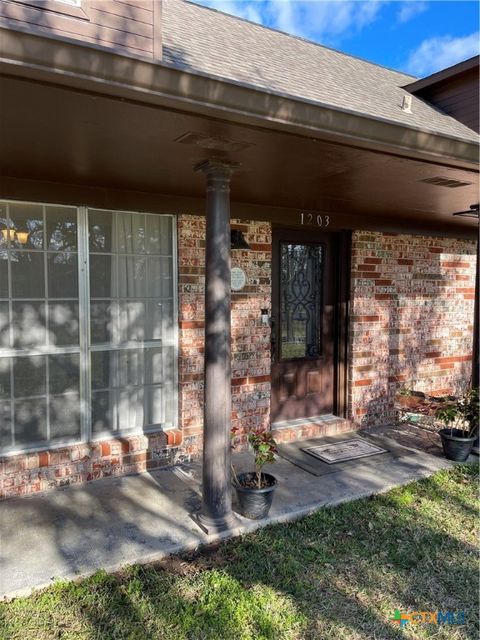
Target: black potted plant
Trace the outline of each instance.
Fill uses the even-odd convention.
[[[479,423],[479,410],[480,410],[478,389],[473,388],[465,392],[462,396],[438,411],[436,415],[446,426],[439,431],[444,452],[447,459],[459,462],[464,462],[470,454],[475,440],[477,436]]]
[[[276,443],[270,431],[253,430],[248,434],[248,441],[254,452],[255,471],[237,474],[234,467],[232,466],[233,485],[236,491],[241,514],[250,519],[260,519],[267,516],[272,503],[274,490],[277,484],[276,478],[272,475],[262,471],[265,464],[274,462],[277,451]],[[232,436],[236,435],[236,430],[232,429]]]

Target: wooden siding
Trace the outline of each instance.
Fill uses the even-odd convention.
[[[43,2],[24,0],[3,0],[0,4],[0,25],[5,26],[28,28],[29,31],[44,34],[53,34],[111,48],[121,53],[127,53],[143,57],[161,59],[161,0],[82,0],[81,7],[76,7],[53,0],[47,0]]]
[[[456,78],[450,79],[444,81],[416,92],[416,94],[458,120],[475,131],[479,133],[479,69],[477,67],[462,74]]]

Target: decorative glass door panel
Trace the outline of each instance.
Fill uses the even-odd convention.
[[[272,268],[272,388],[271,417],[273,423],[310,417],[333,412],[334,384],[334,360],[335,276],[335,234],[289,230],[274,230],[273,237]]]
[[[321,353],[322,332],[321,327],[322,297],[322,283],[323,271],[322,267],[323,245],[294,244],[281,242],[281,288],[280,293],[281,303],[281,359],[286,360],[298,358],[317,358]]]

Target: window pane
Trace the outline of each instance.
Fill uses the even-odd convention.
[[[149,257],[147,265],[148,293],[148,297],[165,298],[172,298],[173,294],[172,260],[168,258],[158,257]]]
[[[144,423],[144,387],[120,390],[117,395],[118,401],[118,429],[124,431],[133,430],[137,430],[143,427]]]
[[[118,387],[135,386],[144,385],[144,354],[142,350],[125,350],[117,352],[118,364]]]
[[[92,427],[94,433],[140,430],[146,425],[160,424],[168,418],[172,423],[175,412],[176,390],[173,386],[175,349],[152,349],[144,347],[137,349],[117,348],[124,343],[138,342],[140,346],[147,341],[174,339],[173,311],[173,296],[172,217],[125,213],[110,214],[98,211],[89,211],[90,255],[90,336],[92,344],[111,344],[118,347],[110,351],[91,351]]]
[[[160,302],[152,299],[147,301],[147,310],[144,317],[145,325],[145,340],[150,341],[157,340],[172,341],[174,337],[173,306],[173,302]]]
[[[170,216],[148,215],[146,227],[147,229],[147,252],[152,253],[161,254],[167,256],[172,255],[172,219]]]
[[[0,399],[9,399],[11,394],[11,358],[0,358]]]
[[[146,384],[154,384],[163,383],[168,375],[168,370],[164,370],[165,369],[164,364],[167,364],[167,369],[168,369],[167,356],[168,349],[149,349],[145,351],[146,371]]]
[[[45,394],[46,390],[46,360],[45,356],[29,356],[27,357],[16,357],[14,360],[13,374],[14,372],[14,394],[17,398],[21,397],[36,396]]]
[[[75,354],[66,354],[64,355],[55,355],[49,356],[49,390],[50,394],[55,395],[72,392],[79,393],[79,355]]]
[[[99,351],[91,353],[91,377],[92,389],[96,390],[113,388],[117,386],[116,379],[117,364],[116,353],[109,351]]]
[[[165,388],[162,386],[149,386],[145,388],[145,424],[148,425],[162,424],[170,422],[166,416],[165,406],[166,398]]]
[[[78,298],[78,261],[77,254],[64,252],[62,253],[49,253],[47,256],[48,282],[48,290],[50,298]]]
[[[113,341],[113,330],[116,323],[115,321],[116,313],[116,304],[110,301],[91,301],[90,306],[90,327],[91,341],[93,344],[106,343]]]
[[[12,302],[12,309],[13,343],[15,348],[24,348],[42,346],[46,345],[45,306],[44,302],[30,301],[23,301],[21,302]]]
[[[76,346],[79,342],[79,333],[78,304],[71,301],[57,301],[52,303],[48,304],[48,339],[50,345],[59,347],[68,346]]]
[[[112,247],[113,251],[121,253],[145,253],[145,215],[135,214],[121,213],[114,215],[113,219],[112,234]]]
[[[139,298],[146,297],[146,269],[145,258],[141,257],[136,257],[118,256],[118,296],[126,298]]]
[[[49,404],[50,428],[50,440],[55,441],[70,439],[80,440],[80,398],[78,394],[69,394],[71,395],[50,397]]]
[[[92,298],[103,298],[116,297],[117,293],[117,282],[116,257],[108,255],[90,255],[90,294]]]
[[[59,207],[49,206],[46,210],[47,238],[47,247],[49,250],[69,252],[77,252],[77,214],[75,209],[64,207]]]
[[[11,447],[13,443],[12,440],[12,434],[11,427],[12,429],[11,418],[11,404],[10,399],[6,400],[0,398],[0,447],[3,448]]]
[[[0,223],[3,218],[7,234],[0,233],[0,349],[11,348],[18,350],[18,355],[8,359],[0,359],[0,422],[6,421],[9,414],[7,429],[13,429],[13,442],[6,442],[0,425],[0,440],[4,446],[17,448],[43,446],[54,440],[70,437],[80,438],[80,391],[79,386],[80,354],[61,354],[62,347],[79,348],[78,256],[77,209],[72,207],[14,203],[0,203]],[[59,352],[32,356],[22,355],[24,349],[39,349]],[[13,410],[13,420],[5,407],[8,402]]]
[[[8,258],[6,249],[4,248],[6,243],[3,240],[3,236],[4,235],[0,234],[0,298],[7,299],[9,294],[8,289]]]
[[[13,298],[44,298],[44,254],[40,252],[17,252],[11,251],[11,258],[12,284],[12,292]]]
[[[0,302],[0,348],[8,348],[11,346],[10,341],[10,333],[9,310],[9,302]]]
[[[143,342],[146,339],[144,326],[146,321],[146,300],[119,302],[118,335],[118,342],[137,341]]]
[[[98,211],[93,209],[88,212],[89,246],[90,252],[111,252],[112,242],[111,243],[112,233],[112,214],[109,212]]]
[[[15,446],[39,444],[46,442],[47,438],[46,415],[46,398],[36,398],[34,399],[26,399],[16,400],[14,404]]]
[[[92,425],[92,431],[95,435],[106,431],[111,432],[116,430],[115,419],[115,412],[116,396],[114,391],[98,391],[92,393],[92,411],[91,415]]]
[[[12,249],[20,250],[27,249],[35,249],[42,250],[44,247],[43,206],[34,204],[12,203],[9,206],[10,228],[15,230],[14,240],[10,245]]]

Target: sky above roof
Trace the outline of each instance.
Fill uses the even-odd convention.
[[[311,40],[372,62],[416,76],[423,77],[478,54],[479,50],[479,3],[474,0],[242,0],[195,0],[197,3]]]

